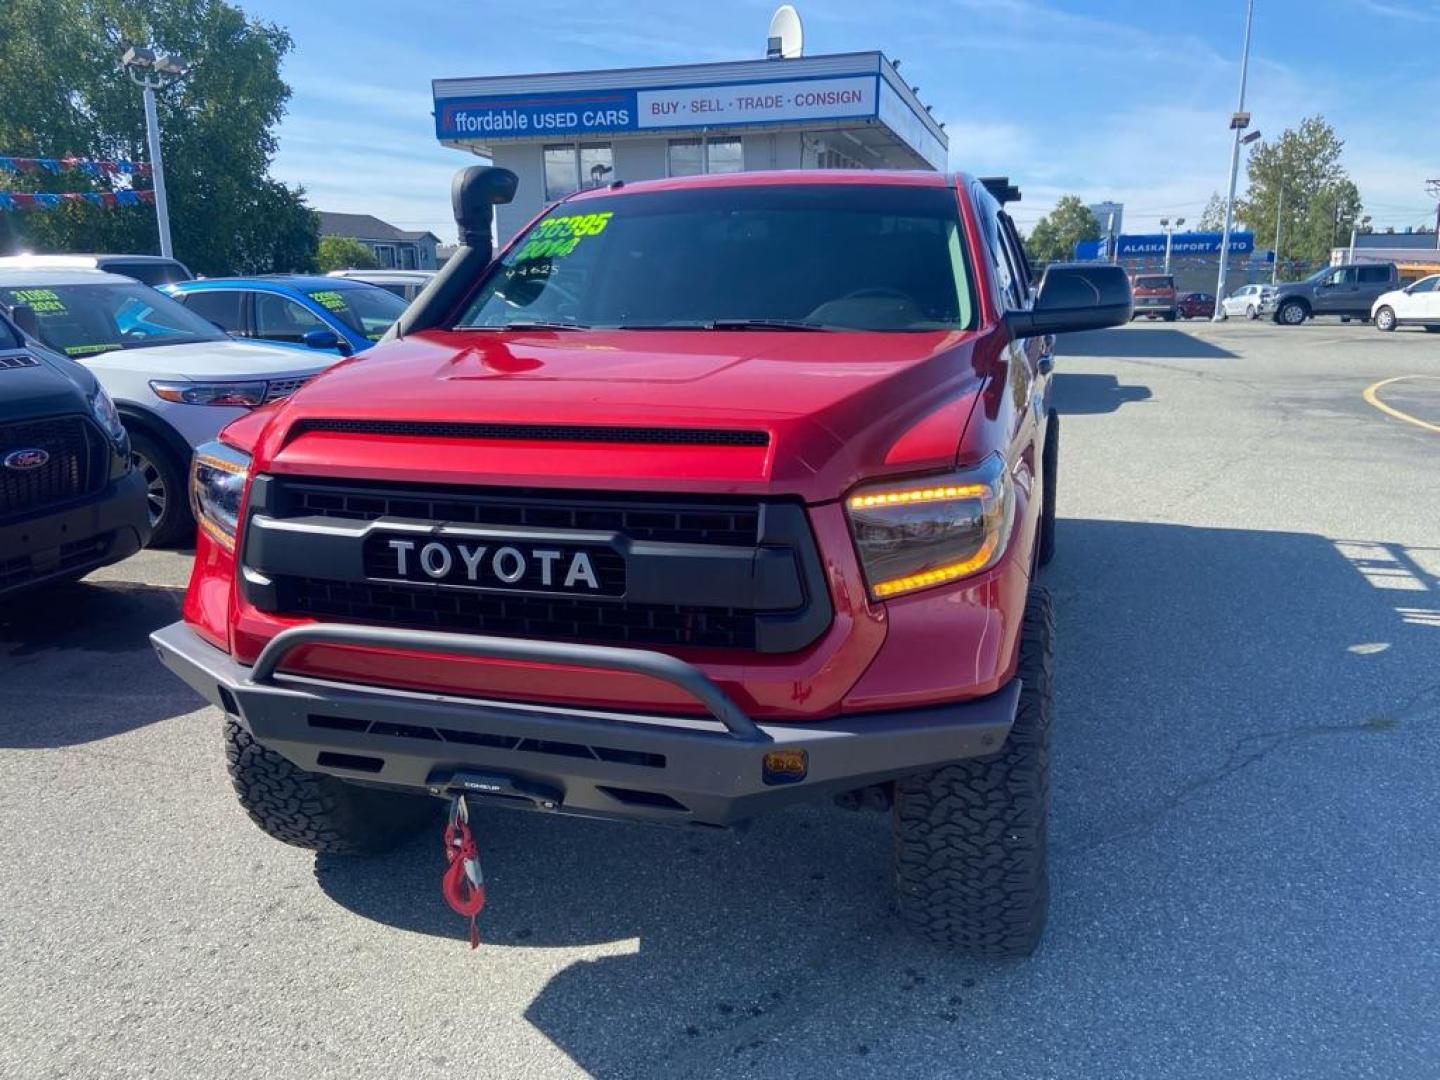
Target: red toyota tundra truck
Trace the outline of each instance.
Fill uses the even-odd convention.
[[[195,456],[191,494],[201,533],[182,620],[152,636],[162,661],[222,711],[229,769],[242,806],[274,838],[327,852],[372,852],[407,836],[456,795],[546,813],[721,827],[818,796],[893,813],[896,902],[904,919],[928,937],[985,955],[1028,954],[1043,932],[1054,633],[1050,601],[1035,576],[1054,550],[1058,420],[1050,402],[1053,333],[1126,323],[1132,294],[1119,266],[1053,265],[1036,284],[1004,202],[1020,195],[1007,181],[931,174],[828,171],[744,174],[610,184],[551,205],[495,257],[490,242],[493,207],[514,197],[515,174],[478,165],[458,175],[452,192],[462,247],[379,347],[233,424]]]

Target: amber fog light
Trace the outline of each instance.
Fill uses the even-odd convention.
[[[797,782],[804,779],[808,770],[808,752],[803,748],[768,751],[763,757],[762,768],[763,779],[766,784],[781,784]]]
[[[993,455],[972,468],[936,476],[864,486],[846,499],[846,510],[871,596],[880,600],[960,580],[989,568],[1002,556],[1009,535],[1013,511],[1013,484],[1000,455]]]

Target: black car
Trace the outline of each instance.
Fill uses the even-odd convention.
[[[143,477],[132,468],[129,441],[114,406],[95,378],[83,366],[47,349],[0,316],[0,597],[41,585],[71,580],[135,553],[148,541],[150,532]]]

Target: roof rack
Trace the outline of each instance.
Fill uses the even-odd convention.
[[[1008,203],[1021,201],[1022,196],[1019,188],[1011,184],[1009,177],[980,177],[980,182],[986,189],[1002,206]]]

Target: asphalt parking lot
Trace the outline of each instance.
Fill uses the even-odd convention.
[[[189,559],[181,552],[147,552],[66,591],[0,607],[0,1075],[7,1077],[820,1077],[1423,1077],[1440,1073],[1440,336],[1319,322],[1296,328],[1236,323],[1136,323],[1063,341],[1056,390],[1063,417],[1059,554],[1045,576],[1058,601],[1060,721],[1054,755],[1053,903],[1047,940],[1029,962],[965,962],[906,936],[887,908],[888,818],[819,806],[772,817],[739,836],[559,820],[490,810],[478,819],[490,897],[476,954],[438,894],[443,861],[438,832],[378,860],[321,858],[271,842],[246,820],[226,785],[217,718],[153,659],[144,635],[177,617]]]

